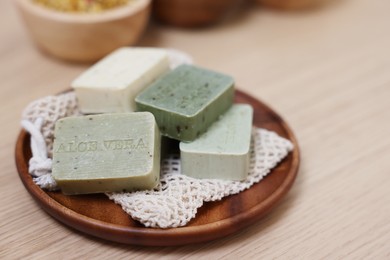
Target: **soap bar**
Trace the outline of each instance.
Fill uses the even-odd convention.
[[[234,94],[234,80],[229,76],[216,72],[190,65],[181,65],[174,70],[164,75],[147,88],[136,97],[137,111],[148,111],[154,114],[158,125],[162,134],[171,138],[183,141],[192,141],[204,133],[211,124],[232,105]]]
[[[243,104],[236,104],[231,107],[223,116],[210,127],[206,133],[191,143],[180,142],[181,166],[181,170],[183,174],[194,178],[205,179],[240,180],[244,180],[248,175],[251,135],[253,116],[253,110],[251,106]]]
[[[80,109],[84,113],[99,113],[124,112],[135,111],[134,97],[157,78],[163,74],[169,71],[169,62],[167,53],[163,50],[154,48],[133,48],[125,47],[117,50],[100,61],[74,80],[71,84],[75,91],[78,99]]]
[[[146,111],[141,113],[128,113],[106,114],[65,118],[58,121],[55,126],[55,135],[53,151],[53,160],[52,175],[64,194],[78,194],[108,192],[141,190],[154,188],[159,181],[160,167],[160,153],[161,137],[154,116]]]

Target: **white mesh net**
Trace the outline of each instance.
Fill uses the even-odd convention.
[[[236,194],[244,190],[249,188],[254,184],[262,180],[288,153],[293,147],[289,141],[278,136],[273,132],[258,128],[254,128],[252,135],[253,136],[249,174],[246,180],[242,181],[227,181],[212,179],[196,179],[180,174],[180,158],[176,156],[172,156],[163,160],[160,184],[154,191],[144,191],[129,193],[112,193],[106,194],[124,209],[132,218],[137,220],[148,227],[158,227],[163,228],[178,227],[186,225],[191,219],[195,217],[198,208],[202,206],[204,202],[221,200],[225,196]]]

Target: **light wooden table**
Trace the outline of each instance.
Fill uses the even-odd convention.
[[[191,54],[198,64],[233,75],[240,89],[266,102],[283,116],[293,129],[299,140],[302,153],[302,161],[299,176],[290,193],[272,213],[249,228],[226,238],[203,244],[179,247],[151,248],[117,244],[89,237],[64,226],[41,210],[24,188],[17,174],[14,162],[14,145],[20,127],[19,123],[21,112],[30,101],[62,90],[87,66],[64,63],[39,53],[31,42],[10,0],[0,1],[0,91],[1,117],[0,168],[0,259],[33,258],[39,259],[102,258],[153,259],[162,257],[166,259],[190,258],[233,259],[390,259],[390,19],[390,0],[341,0],[320,11],[299,13],[287,13],[255,8],[222,25],[203,30],[187,31],[154,25],[147,32],[140,45],[178,48]]]

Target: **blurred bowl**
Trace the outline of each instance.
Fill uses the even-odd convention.
[[[306,9],[316,7],[323,3],[326,0],[257,0],[257,2],[266,6],[274,7],[274,8],[290,10],[299,9]]]
[[[210,25],[219,21],[237,6],[243,0],[153,0],[153,15],[160,21],[167,24],[180,27],[197,27]]]
[[[31,0],[15,0],[17,6],[32,37],[40,48],[56,57],[66,60],[80,62],[90,62],[98,60],[119,47],[135,44],[147,25],[150,14],[151,4],[151,0],[138,0],[130,1],[129,4],[98,13],[91,14],[81,13],[67,13],[54,10],[35,3]]]

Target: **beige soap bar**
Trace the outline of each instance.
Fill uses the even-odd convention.
[[[148,189],[154,188],[159,181],[160,167],[160,134],[153,115],[147,112],[142,113],[110,114],[65,118],[58,121],[55,127],[55,137],[53,151],[53,160],[52,175],[64,194],[77,194],[107,192],[128,191]]]
[[[117,50],[100,61],[86,71],[71,83],[76,93],[81,111],[84,113],[99,113],[122,112],[127,112],[136,110],[134,100],[136,95],[160,76],[169,71],[169,59],[165,50],[154,48],[135,48],[125,47]]]

